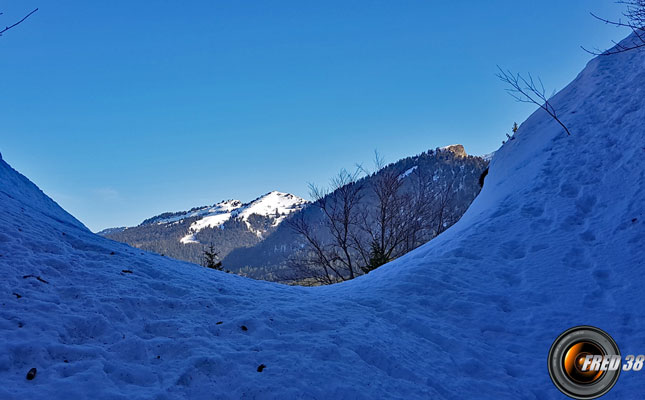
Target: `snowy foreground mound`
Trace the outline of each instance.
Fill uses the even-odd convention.
[[[540,109],[528,119],[512,139],[496,153],[483,190],[461,221],[429,244],[353,282],[311,289],[257,282],[157,256],[94,235],[4,162],[0,162],[0,362],[0,399],[171,399],[175,398],[314,399],[396,398],[559,399],[563,397],[549,381],[546,359],[551,342],[564,330],[578,324],[593,324],[611,333],[624,353],[645,354],[645,216],[642,209],[645,202],[645,52],[630,52],[592,60],[576,80],[554,98],[554,105],[573,134],[569,137]],[[624,372],[607,398],[630,399],[645,389],[645,374]],[[39,371],[33,381],[24,378],[33,366]]]

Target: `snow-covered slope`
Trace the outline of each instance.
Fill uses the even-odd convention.
[[[272,191],[250,203],[237,211],[234,215],[245,221],[253,214],[264,216],[274,216],[275,218],[273,225],[276,226],[283,221],[286,216],[291,213],[300,210],[307,202],[306,200],[294,195],[276,191]]]
[[[210,206],[195,207],[187,211],[167,212],[147,219],[137,226],[104,230],[98,233],[102,236],[131,245],[140,249],[151,251],[181,260],[198,263],[203,263],[203,251],[205,246],[213,245],[221,258],[225,257],[230,252],[236,249],[249,247],[261,242],[278,228],[287,215],[303,209],[308,201],[291,194],[272,191],[247,203],[236,200],[226,200]]]
[[[187,213],[185,218],[195,217],[199,217],[199,219],[190,225],[188,234],[180,239],[180,242],[185,244],[190,243],[198,243],[198,241],[195,237],[195,233],[200,231],[207,227],[219,227],[227,221],[231,219],[232,213],[244,206],[240,200],[227,200],[216,204],[213,206],[198,210],[197,213]],[[158,222],[158,224],[171,223],[182,219],[184,218],[177,219],[178,216],[174,216],[170,221],[164,219]]]
[[[248,203],[243,203],[239,200],[226,200],[211,206],[195,208],[189,211],[173,213],[167,213],[144,221],[144,224],[169,224],[186,219],[195,217],[200,218],[192,224],[190,228],[192,232],[197,232],[207,227],[219,227],[232,218],[239,218],[245,221],[253,214],[270,217],[275,217],[273,225],[277,226],[288,214],[300,210],[308,201],[292,194],[276,191],[272,191]]]
[[[78,398],[115,399],[229,398],[268,399],[306,398],[319,399],[429,398],[444,399],[559,399],[563,397],[550,382],[545,361],[550,345],[557,335],[573,325],[593,324],[612,334],[625,354],[645,354],[645,263],[645,133],[645,52],[629,52],[592,60],[577,79],[552,100],[573,135],[567,136],[555,122],[538,109],[520,128],[515,137],[495,153],[483,191],[459,222],[427,245],[352,282],[310,289],[253,281],[149,254],[92,234],[3,162],[0,166],[0,265],[4,278],[0,284],[0,399]],[[644,388],[642,373],[623,373],[606,399],[637,398]],[[27,382],[25,375],[32,366],[39,370],[35,379]]]
[[[194,243],[198,242],[194,235],[200,231],[207,227],[221,227],[224,223],[232,218],[238,218],[246,223],[248,229],[253,231],[253,228],[248,221],[250,216],[254,214],[259,216],[270,217],[273,219],[272,226],[276,226],[280,224],[288,214],[300,210],[308,201],[292,194],[273,191],[262,196],[247,204],[243,204],[238,200],[232,200],[216,204],[205,213],[200,215],[200,219],[190,225],[189,234],[180,239],[181,243]],[[255,231],[256,235],[262,237],[262,231]]]
[[[196,217],[206,219],[216,216],[224,215],[228,218],[230,218],[231,212],[243,206],[243,203],[239,200],[234,200],[232,199],[219,202],[212,206],[207,206],[194,208],[188,211],[185,211],[173,213],[166,213],[146,220],[142,224],[148,224],[155,223],[160,225],[163,224],[170,224],[184,219]]]

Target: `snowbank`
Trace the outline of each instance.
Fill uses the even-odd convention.
[[[360,279],[328,287],[307,289],[253,281],[150,254],[94,235],[4,162],[0,164],[0,264],[5,278],[0,283],[0,399],[120,399],[225,398],[272,399],[301,398],[323,399],[426,398],[562,399],[548,377],[546,359],[551,342],[564,330],[578,324],[593,324],[611,333],[624,353],[645,354],[644,286],[645,200],[645,52],[630,52],[593,60],[575,80],[552,101],[572,133],[569,137],[540,109],[522,124],[515,137],[496,152],[482,193],[459,222],[432,242]],[[625,372],[606,398],[625,399],[643,391],[643,375]],[[32,366],[39,370],[34,381],[24,377]]]

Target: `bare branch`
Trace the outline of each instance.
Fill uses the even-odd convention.
[[[618,1],[617,3],[626,5],[626,11],[623,12],[623,16],[627,19],[624,22],[622,19],[616,20],[611,20],[598,16],[594,13],[590,13],[594,18],[604,23],[617,27],[630,28],[636,38],[630,45],[624,45],[611,41],[615,45],[613,48],[602,51],[596,48],[593,50],[589,50],[581,46],[583,50],[593,55],[600,55],[604,56],[617,54],[641,48],[645,48],[645,0],[626,0],[624,1]]]
[[[37,11],[38,11],[38,8],[37,8],[33,10],[20,20],[12,25],[8,26],[7,25],[4,29],[0,30],[0,35],[1,37],[4,33],[18,25],[24,21]],[[0,13],[1,16],[3,14],[1,13]]]
[[[528,79],[519,74],[514,74],[509,71],[504,71],[498,66],[499,73],[495,75],[503,82],[510,86],[506,90],[516,101],[535,104],[549,114],[565,131],[570,136],[570,132],[566,125],[560,120],[555,109],[546,95],[544,86],[540,78],[536,82],[532,76],[528,73]]]

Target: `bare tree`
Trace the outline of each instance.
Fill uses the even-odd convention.
[[[455,204],[457,176],[453,172],[452,176],[445,176],[441,179],[435,180],[433,175],[429,176],[417,169],[412,176],[414,184],[410,192],[409,203],[409,215],[407,219],[409,240],[410,246],[403,251],[404,254],[443,232],[458,220],[458,215],[455,211]]]
[[[625,45],[612,41],[615,45],[612,49],[608,49],[604,51],[597,49],[589,50],[581,46],[582,49],[593,55],[601,55],[606,56],[642,48],[645,48],[645,0],[627,0],[623,1],[618,1],[618,3],[626,5],[626,11],[622,12],[625,19],[611,20],[603,18],[591,13],[593,17],[607,24],[619,27],[629,28],[634,34],[634,40],[630,45]]]
[[[320,283],[327,284],[345,280],[354,279],[361,269],[357,262],[356,233],[359,220],[359,204],[364,196],[363,181],[359,179],[363,171],[358,167],[354,172],[343,170],[332,179],[328,188],[322,188],[315,185],[310,185],[310,194],[313,201],[312,206],[318,209],[321,215],[321,224],[326,229],[320,229],[303,213],[287,220],[291,228],[305,239],[306,246],[297,258],[291,259],[290,263],[300,274],[286,279],[291,281],[312,278]]]
[[[407,197],[408,204],[404,209],[407,226],[405,240],[402,246],[401,253],[404,254],[414,249],[434,236],[433,230],[435,214],[435,187],[434,175],[430,175],[420,168],[415,168],[410,175],[410,187]]]
[[[559,118],[556,110],[548,99],[553,95],[546,97],[544,86],[540,78],[534,80],[530,73],[527,79],[520,74],[516,74],[503,70],[498,66],[499,73],[497,75],[498,79],[510,86],[506,90],[516,101],[535,104],[543,110],[561,126],[569,136],[571,134],[568,128]]]
[[[24,21],[37,11],[38,11],[38,7],[30,12],[28,14],[18,21],[11,25],[5,26],[5,28],[1,29],[0,32],[1,37],[4,33],[18,25]],[[3,15],[2,11],[1,13],[0,11],[0,15]]]
[[[331,284],[342,280],[343,273],[338,267],[337,263],[338,255],[335,253],[333,245],[325,243],[315,225],[311,223],[303,213],[299,213],[285,222],[291,227],[293,231],[305,239],[305,245],[302,251],[296,254],[289,259],[287,263],[289,268],[281,273],[280,280],[287,282],[294,282],[302,284],[306,284],[310,281],[319,284]]]
[[[369,184],[369,189],[375,200],[361,204],[360,233],[354,236],[355,246],[358,250],[362,259],[361,270],[366,273],[389,261],[394,257],[397,250],[404,241],[406,225],[404,215],[406,200],[401,190],[403,183],[401,172],[393,168],[387,168],[383,159],[375,150],[374,164],[375,172]]]
[[[432,231],[435,206],[437,202],[432,189],[432,181],[416,165],[408,174],[391,166],[386,166],[383,159],[375,152],[374,164],[376,171],[369,181],[370,197],[371,201],[367,201],[362,206],[360,227],[363,234],[355,236],[355,245],[362,257],[362,271],[367,273],[392,260],[399,257],[429,240],[428,232]],[[408,181],[403,179],[410,175]]]
[[[303,249],[288,261],[289,268],[281,273],[281,280],[301,284],[329,284],[351,279],[360,274],[365,274],[421,245],[440,233],[455,222],[457,218],[454,208],[454,191],[455,176],[439,179],[416,166],[405,172],[394,166],[386,166],[382,158],[375,152],[375,172],[371,173],[359,166],[354,173],[343,171],[332,180],[329,190],[311,186],[312,206],[321,212],[316,218],[311,213],[298,213],[285,221],[304,241]],[[358,179],[364,174],[370,179]]]
[[[445,231],[448,227],[452,226],[456,221],[452,206],[454,199],[454,186],[456,178],[453,176],[434,190],[433,217],[434,227],[434,237]]]

